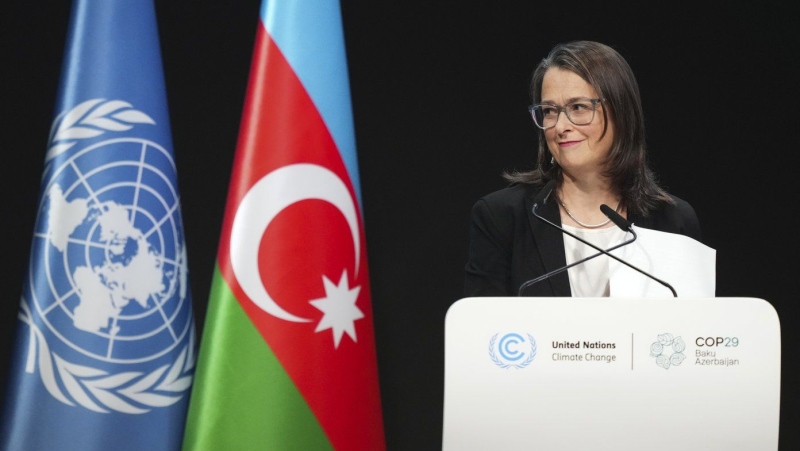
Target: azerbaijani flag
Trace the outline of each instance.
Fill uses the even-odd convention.
[[[152,0],[75,0],[72,9],[56,109],[44,161],[40,200],[33,233],[29,267],[24,287],[0,433],[0,450],[178,450],[181,444],[194,367],[194,326],[186,267],[186,252],[156,18]]]
[[[379,450],[385,448],[379,390],[364,232],[341,13],[338,1],[265,0],[262,4],[248,88],[230,186],[212,288],[184,440],[184,449],[303,449]]]

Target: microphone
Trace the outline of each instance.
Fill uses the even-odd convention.
[[[674,297],[678,297],[675,289],[669,284],[617,257],[609,252],[623,246],[629,244],[637,239],[637,235],[633,229],[631,223],[605,204],[601,205],[600,210],[619,227],[623,230],[629,232],[633,235],[632,239],[611,248],[604,250],[564,229],[541,216],[536,213],[539,204],[534,203],[532,210],[533,215],[546,224],[579,241],[600,252],[566,266],[524,283],[518,291],[518,295],[521,295],[523,289],[539,281],[561,272],[585,261],[596,257],[600,255],[606,255],[639,272],[666,287],[671,291]]]
[[[532,285],[567,270],[572,267],[587,261],[624,246],[632,243],[637,239],[637,235],[630,228],[630,222],[627,227],[624,227],[617,222],[612,220],[612,221],[625,231],[630,231],[634,237],[630,239],[603,251],[596,253],[567,265],[525,282],[518,288],[518,296],[522,296],[522,291]],[[532,211],[535,216],[556,227],[563,232],[569,234],[566,230],[557,226],[542,218],[536,214],[537,204],[534,204]],[[614,212],[620,219],[626,222],[628,222],[618,214]],[[581,241],[586,242],[578,238]]]
[[[624,231],[632,233],[633,238],[623,242],[604,251],[599,249],[590,243],[586,242],[538,215],[536,211],[538,204],[533,204],[532,213],[539,219],[565,233],[601,251],[558,269],[554,270],[536,278],[525,282],[518,288],[518,296],[521,296],[524,289],[538,282],[567,270],[572,267],[597,257],[631,243],[637,239],[637,235],[631,229],[631,224],[620,215],[603,204],[601,210],[604,206],[614,214],[617,218],[611,218],[614,223]],[[609,214],[604,212],[607,216]]]
[[[624,231],[629,231],[635,234],[631,228],[632,224],[615,211],[605,204],[601,204],[600,209],[605,215],[621,229]]]
[[[601,204],[600,209],[609,219],[622,229],[631,232],[635,237],[635,232],[632,228],[632,224],[628,220],[624,218],[606,204]],[[622,263],[633,269],[658,282],[669,289],[672,293],[674,297],[677,297],[677,293],[673,287],[665,281],[661,280],[646,272],[624,261],[609,254],[610,255]]]

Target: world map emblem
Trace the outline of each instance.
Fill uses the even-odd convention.
[[[132,128],[155,124],[151,118],[125,101],[94,99],[82,103],[55,119],[44,188],[35,228],[27,290],[19,317],[31,328],[32,339],[26,371],[32,372],[36,363],[47,392],[62,402],[100,412],[144,413],[152,409],[172,405],[186,395],[192,380],[194,331],[187,279],[187,268],[174,161],[170,152],[152,140],[133,136]]]

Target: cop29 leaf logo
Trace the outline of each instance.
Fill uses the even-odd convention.
[[[498,339],[499,334],[495,334],[490,338],[488,350],[490,358],[498,367],[506,369],[511,368],[525,368],[535,359],[537,351],[537,345],[533,336],[527,333],[525,337],[516,333],[507,333]]]
[[[671,366],[678,366],[687,358],[683,352],[686,346],[681,337],[673,337],[672,334],[667,333],[658,335],[658,340],[650,345],[650,356],[655,358],[656,365],[668,370]]]

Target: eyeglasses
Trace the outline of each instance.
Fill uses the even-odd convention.
[[[586,125],[592,122],[594,118],[597,104],[604,100],[597,98],[595,99],[578,99],[571,102],[562,107],[554,104],[538,104],[529,106],[529,111],[536,125],[542,129],[548,129],[556,125],[560,112],[563,111],[568,119],[575,125]]]

